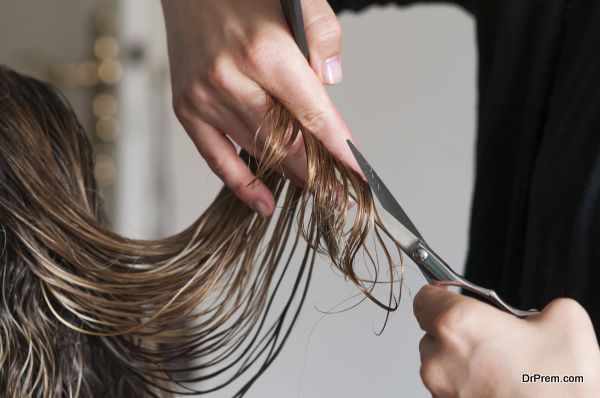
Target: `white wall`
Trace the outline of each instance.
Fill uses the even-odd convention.
[[[465,255],[468,216],[472,180],[475,100],[475,68],[473,23],[467,15],[455,8],[444,6],[420,6],[404,9],[395,7],[373,8],[362,14],[342,14],[341,21],[344,31],[343,53],[345,80],[343,84],[330,90],[364,152],[433,247],[451,264],[461,271]],[[324,316],[315,309],[328,310],[355,292],[322,260],[317,265],[311,289],[299,323],[279,358],[249,393],[248,397],[303,397],[308,398],[331,397],[361,398],[367,397],[428,397],[418,377],[418,342],[422,334],[412,315],[412,296],[423,282],[419,272],[409,269],[401,308],[395,313],[382,336],[374,335],[384,320],[384,313],[369,302],[343,314]],[[173,196],[166,205],[174,217],[169,230],[174,231],[186,226],[214,197],[221,184],[210,173],[181,129],[172,121],[173,131],[169,131]]]

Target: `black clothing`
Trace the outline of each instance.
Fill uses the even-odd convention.
[[[541,308],[555,297],[572,297],[581,303],[589,313],[600,337],[600,2],[592,0],[466,0],[458,2],[476,19],[478,51],[478,131],[476,153],[476,174],[466,271],[467,278],[483,286],[493,288],[510,303],[519,308]],[[347,9],[358,10],[370,4],[392,3],[385,1],[329,0],[335,10]],[[404,5],[410,1],[397,1]]]

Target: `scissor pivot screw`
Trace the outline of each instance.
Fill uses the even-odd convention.
[[[427,251],[422,248],[417,248],[419,249],[415,250],[414,255],[415,260],[421,261],[425,261],[428,257],[428,255]]]

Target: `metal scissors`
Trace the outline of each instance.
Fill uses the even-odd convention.
[[[430,284],[440,286],[455,286],[469,291],[485,298],[500,308],[518,317],[524,317],[539,314],[538,310],[531,310],[525,311],[517,309],[509,305],[500,298],[494,290],[484,288],[470,282],[456,272],[439,257],[429,246],[408,216],[383,182],[351,141],[346,140],[376,199],[375,204],[379,216],[386,230],[386,234],[417,264],[420,270]]]
[[[387,231],[388,236],[415,262],[430,284],[441,286],[456,286],[484,297],[500,308],[519,317],[524,317],[539,314],[537,310],[524,311],[514,308],[503,301],[494,290],[484,288],[470,282],[457,273],[438,256],[428,245],[397,201],[366,160],[351,142],[347,141],[372,191],[375,195],[377,211]],[[280,0],[281,5],[284,15],[298,46],[307,60],[309,56],[301,6],[301,0]]]

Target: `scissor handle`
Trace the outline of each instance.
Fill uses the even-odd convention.
[[[481,296],[493,303],[501,309],[518,317],[526,317],[539,314],[538,310],[531,310],[525,311],[517,309],[509,305],[500,298],[494,290],[484,288],[470,282],[456,272],[449,266],[430,248],[423,241],[418,241],[414,246],[409,249],[413,261],[417,264],[427,280],[430,284],[440,286],[454,286],[462,288]]]
[[[309,59],[309,54],[305,30],[301,5],[301,0],[280,0],[281,6],[287,22],[291,30],[296,43],[307,60]]]

